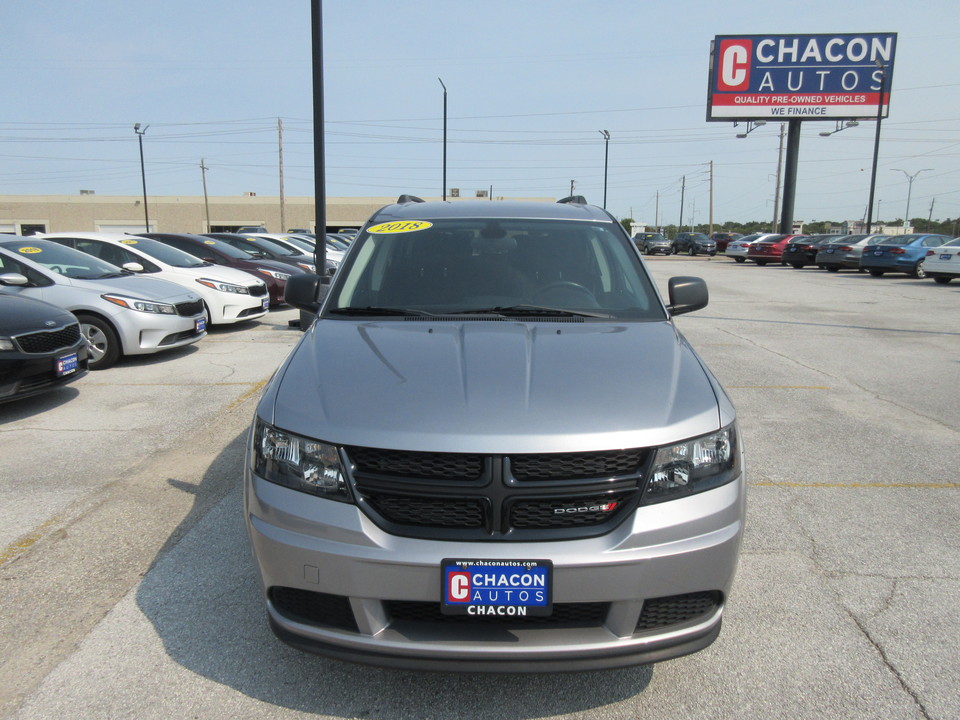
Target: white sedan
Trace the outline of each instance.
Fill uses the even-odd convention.
[[[923,266],[927,277],[933,278],[937,283],[944,284],[949,283],[954,277],[960,277],[960,237],[939,247],[928,250]]]
[[[46,233],[40,237],[80,251],[136,273],[164,279],[187,288],[201,297],[211,325],[226,325],[251,320],[264,316],[269,308],[269,295],[264,281],[242,270],[214,265],[153,239],[138,236],[99,232]]]
[[[729,243],[724,253],[725,256],[733,258],[736,262],[741,263],[746,261],[749,247],[754,243],[774,235],[774,233],[756,233],[744,237]]]

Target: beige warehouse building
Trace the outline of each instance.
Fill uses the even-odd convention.
[[[144,232],[148,216],[150,232],[230,232],[246,226],[263,226],[270,232],[284,232],[294,229],[315,230],[315,206],[313,197],[286,197],[282,209],[279,197],[257,196],[251,193],[241,196],[208,198],[188,196],[148,196],[146,214],[142,196],[102,196],[83,190],[79,195],[40,195],[0,196],[0,232],[27,235],[46,232],[81,231]],[[341,228],[359,228],[377,208],[397,201],[395,197],[340,197],[327,199],[326,219],[328,232],[335,232]],[[552,198],[524,198],[547,201]]]

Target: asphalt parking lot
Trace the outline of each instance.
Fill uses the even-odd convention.
[[[736,403],[746,443],[749,479],[748,521],[740,569],[719,640],[702,653],[652,666],[593,673],[511,676],[477,676],[387,671],[308,656],[277,642],[267,628],[242,523],[240,481],[243,440],[259,391],[300,335],[286,326],[296,311],[277,311],[245,327],[219,330],[190,348],[122,363],[47,395],[0,407],[0,704],[0,717],[34,718],[491,718],[885,718],[960,718],[960,671],[960,479],[957,465],[960,425],[960,284],[734,263],[727,258],[648,257],[662,291],[673,274],[706,278],[712,295],[709,307],[676,321]]]

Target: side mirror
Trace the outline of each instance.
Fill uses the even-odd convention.
[[[128,262],[121,265],[122,269],[126,270],[132,273],[140,273],[144,272],[144,267],[140,263],[134,262]]]
[[[292,306],[311,313],[317,313],[329,289],[330,277],[322,278],[318,275],[313,273],[303,273],[290,276],[287,280],[284,292],[285,301]]]
[[[699,277],[671,277],[668,282],[668,288],[670,304],[667,309],[674,316],[699,310],[707,306],[709,299],[709,293],[705,282]]]
[[[29,280],[25,275],[18,273],[6,273],[4,274],[0,274],[0,285],[11,286],[24,286],[28,284]]]

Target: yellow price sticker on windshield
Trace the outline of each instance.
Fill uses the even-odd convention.
[[[135,245],[139,242],[138,241],[134,239],[124,239],[120,240],[121,245],[122,244],[129,245]]]
[[[42,249],[35,247],[22,247],[18,249],[20,253],[29,254],[33,254],[42,253]]]
[[[427,229],[432,227],[432,223],[427,221],[395,221],[380,224],[367,228],[367,232],[371,234],[389,234],[415,232]]]

